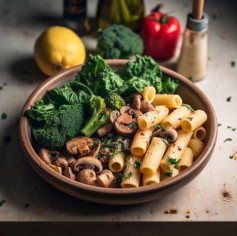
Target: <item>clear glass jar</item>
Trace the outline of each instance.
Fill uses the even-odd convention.
[[[183,39],[180,56],[178,61],[177,68],[177,72],[188,78],[193,81],[197,81],[201,80],[205,78],[207,74],[208,54],[208,35],[207,24],[200,28],[195,28],[191,23],[191,27],[188,23],[187,25],[184,32]],[[193,30],[189,28],[192,28],[199,29],[197,30]],[[208,17],[207,14],[205,17],[209,18]],[[207,22],[208,24],[208,20],[207,18]]]

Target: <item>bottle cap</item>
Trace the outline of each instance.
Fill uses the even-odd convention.
[[[191,30],[200,32],[201,31],[205,31],[209,28],[208,27],[209,18],[207,14],[203,12],[203,16],[201,20],[197,20],[193,18],[191,13],[188,14],[187,19],[187,27]]]

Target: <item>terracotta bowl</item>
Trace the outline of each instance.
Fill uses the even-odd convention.
[[[205,125],[207,131],[207,135],[205,141],[206,145],[204,150],[197,160],[193,164],[190,168],[188,168],[180,174],[170,179],[154,185],[128,189],[104,188],[86,185],[69,179],[55,172],[40,159],[31,142],[31,129],[29,125],[28,120],[24,115],[24,112],[30,108],[36,101],[44,95],[46,91],[52,88],[61,86],[65,83],[71,80],[74,80],[76,73],[81,70],[81,66],[76,66],[49,78],[36,88],[27,100],[23,109],[20,120],[20,136],[23,148],[25,152],[28,161],[35,171],[46,181],[58,189],[68,194],[81,199],[98,203],[122,205],[133,204],[147,202],[164,196],[180,188],[185,185],[197,176],[201,172],[208,162],[213,152],[216,141],[217,133],[217,124],[215,112],[210,102],[203,92],[191,82],[187,79],[179,74],[166,68],[161,67],[164,76],[168,76],[176,79],[180,81],[180,86],[177,92],[182,97],[183,101],[189,104],[195,109],[202,109],[208,114],[208,119]],[[107,64],[114,68],[121,69],[125,66],[128,60],[107,60]]]

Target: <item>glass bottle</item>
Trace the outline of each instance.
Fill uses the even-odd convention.
[[[87,1],[85,0],[64,0],[64,18],[66,21],[66,25],[80,35],[83,35],[89,32],[90,30],[90,25],[87,16],[86,8],[87,6]]]
[[[138,31],[142,19],[144,15],[144,4],[143,0],[99,0],[98,6],[97,9],[97,23],[98,27],[103,29],[104,28],[112,24],[121,24],[126,26],[130,28],[135,31]]]
[[[178,60],[177,68],[177,72],[195,82],[201,80],[205,78],[207,74],[208,54],[208,19],[209,19],[207,14],[203,13],[203,17],[202,20],[197,20],[193,19],[191,14],[188,14],[187,24],[184,32],[183,39],[180,56]]]

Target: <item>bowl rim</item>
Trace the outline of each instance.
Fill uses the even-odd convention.
[[[42,83],[36,87],[27,100],[24,105],[20,116],[19,127],[20,138],[22,146],[28,157],[40,168],[49,175],[53,177],[55,181],[68,185],[72,186],[75,188],[87,191],[93,193],[109,194],[124,195],[124,194],[129,195],[129,194],[146,193],[163,189],[173,185],[181,181],[191,175],[206,159],[211,152],[215,145],[217,136],[217,121],[215,112],[209,100],[203,92],[194,84],[186,78],[176,72],[169,69],[165,67],[161,66],[160,67],[163,73],[167,74],[182,82],[185,86],[192,90],[197,96],[201,98],[202,102],[205,103],[206,108],[210,113],[208,119],[213,120],[210,124],[210,136],[202,153],[194,163],[188,168],[176,176],[161,182],[157,184],[145,186],[141,186],[138,188],[104,188],[96,186],[87,185],[70,179],[64,176],[59,174],[53,170],[46,164],[43,162],[35,151],[31,143],[28,133],[29,129],[28,120],[26,116],[24,116],[25,111],[29,109],[34,103],[38,99],[47,91],[47,87],[53,87],[54,84],[64,80],[65,78],[73,75],[80,71],[83,65],[78,65],[62,71],[55,75],[50,77]],[[117,59],[109,59],[105,62],[112,67],[124,67],[129,60]]]

